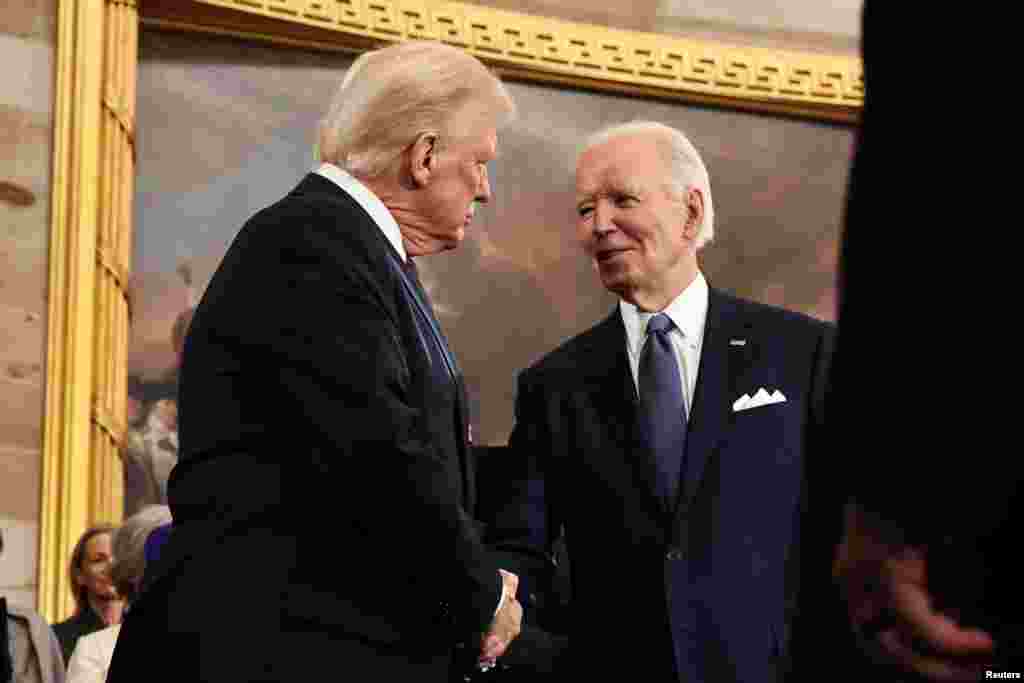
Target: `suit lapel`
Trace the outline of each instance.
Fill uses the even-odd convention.
[[[613,313],[594,328],[594,334],[587,346],[583,349],[580,361],[582,376],[595,405],[608,416],[618,418],[628,418],[627,423],[632,425],[635,420],[637,399],[626,350],[625,331],[617,306]]]
[[[398,267],[400,277],[407,294],[419,312],[427,322],[435,343],[441,352],[448,372],[452,378],[457,377],[457,368],[454,358],[449,349],[445,338],[436,319],[426,294],[417,283],[411,282],[402,269]]]
[[[434,343],[441,353],[448,373],[456,385],[457,389],[455,427],[458,431],[457,445],[462,477],[464,508],[472,514],[475,503],[475,474],[471,455],[468,444],[468,428],[469,420],[465,386],[462,374],[437,321],[425,292],[408,278],[401,264],[401,257],[373,219],[357,201],[333,182],[315,173],[309,173],[293,192],[324,194],[345,198],[366,216],[367,222],[375,226],[374,235],[387,253],[387,260],[402,286],[404,294],[413,310],[413,324],[428,364],[432,362],[432,354],[420,326],[414,320],[418,316],[426,320]]]
[[[618,306],[616,306],[611,315],[595,328],[595,334],[579,366],[585,374],[592,374],[593,380],[588,382],[590,398],[599,413],[599,420],[607,425],[618,424],[626,426],[618,449],[613,447],[609,452],[622,454],[626,459],[626,467],[633,472],[636,482],[634,490],[642,491],[657,513],[664,515],[670,513],[664,501],[656,492],[657,469],[651,452],[641,441],[638,425],[638,403],[635,385],[626,348],[626,333]],[[593,454],[593,467],[600,469],[606,466],[607,451]]]
[[[738,377],[744,373],[748,364],[749,345],[738,346],[730,343],[733,338],[746,338],[744,326],[734,301],[712,288],[709,293],[709,305],[705,326],[697,384],[688,425],[684,479],[680,488],[681,507],[686,509],[693,500],[709,460],[713,455],[717,445],[726,435],[731,425],[733,416],[731,404]]]
[[[467,393],[463,376],[460,370],[456,376],[458,395],[456,410],[456,426],[461,437],[458,442],[460,449],[460,461],[462,465],[463,484],[465,508],[472,518],[476,518],[476,486],[475,461],[472,450],[472,445],[469,433],[469,422]]]
[[[458,377],[458,367],[437,322],[425,292],[417,285],[410,281],[401,265],[401,257],[368,212],[356,200],[343,189],[330,180],[316,173],[309,173],[292,192],[296,194],[314,194],[327,195],[336,199],[345,198],[354,207],[363,213],[368,223],[375,226],[374,236],[390,256],[388,261],[402,285],[411,304],[427,322],[431,333],[444,358],[447,370],[452,378]],[[423,348],[430,362],[431,358],[429,349]]]
[[[455,357],[451,352],[446,339],[435,316],[431,305],[425,291],[416,283],[406,276],[405,271],[398,264],[399,256],[395,252],[393,262],[406,293],[413,306],[428,323],[433,342],[441,352],[449,376],[455,384],[457,393],[454,426],[458,433],[459,460],[461,468],[464,507],[472,516],[475,509],[475,470],[469,442],[469,429],[468,403],[464,378]],[[424,348],[429,360],[431,356],[429,349]],[[424,344],[430,343],[421,338]]]
[[[412,282],[405,275],[402,270],[403,282],[407,284],[418,307],[429,323],[435,344],[440,348],[448,371],[456,386],[457,395],[456,406],[456,427],[459,436],[458,443],[460,450],[459,454],[463,481],[465,508],[472,516],[475,509],[475,464],[470,451],[468,401],[464,377],[454,355],[451,351],[446,338],[435,315],[426,293],[418,283]]]

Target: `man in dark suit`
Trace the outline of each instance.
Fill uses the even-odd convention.
[[[540,360],[519,376],[515,426],[510,443],[517,457],[529,460],[532,505],[530,538],[553,539],[563,527],[572,569],[572,601],[568,623],[570,646],[555,653],[553,668],[613,680],[765,683],[784,671],[797,522],[804,486],[804,462],[820,421],[821,397],[830,354],[831,326],[808,317],[736,298],[709,287],[698,267],[697,252],[712,236],[712,201],[707,173],[697,151],[681,133],[658,123],[636,122],[601,131],[589,140],[577,165],[578,237],[605,286],[622,299],[609,317]],[[512,662],[519,640],[508,651]],[[522,570],[535,571],[528,559]]]
[[[456,643],[468,637],[464,657],[495,659],[518,633],[521,609],[515,597],[517,577],[500,569],[482,544],[473,516],[475,493],[462,378],[416,275],[412,258],[455,248],[462,241],[476,205],[491,197],[485,166],[497,153],[496,129],[512,114],[513,104],[501,83],[469,54],[437,43],[408,43],[365,54],[351,66],[321,127],[321,165],[283,199],[252,217],[233,241],[196,310],[185,346],[180,388],[180,459],[168,487],[174,529],[119,638],[109,681],[138,681],[153,675],[180,681],[308,681],[325,679],[447,681]]]
[[[970,97],[949,97],[925,116],[920,109],[921,93],[947,92],[951,84],[969,82],[974,93],[1000,92],[1005,86],[998,70],[979,70],[954,60],[947,67],[921,70],[908,82],[897,67],[908,55],[940,54],[951,45],[968,55],[972,37],[1003,44],[998,14],[937,12],[910,16],[872,0],[864,4],[863,31],[866,97],[849,189],[842,248],[839,333],[828,401],[828,435],[846,482],[845,536],[834,557],[808,558],[803,571],[809,582],[831,582],[833,571],[847,603],[841,621],[856,632],[862,652],[872,659],[862,680],[909,681],[970,681],[1020,677],[1024,672],[1024,610],[1018,565],[1006,556],[1020,541],[1020,507],[1024,470],[1015,451],[1018,384],[1008,372],[1015,337],[1006,338],[991,322],[1005,320],[1020,282],[1017,250],[970,246],[1004,223],[1019,192],[1017,175],[1005,171],[1004,161],[1017,152],[995,110]],[[800,625],[801,666],[820,655],[831,618],[821,610],[829,604],[818,590],[800,598],[807,622]],[[961,131],[966,142],[960,154],[951,154],[949,131]],[[858,656],[831,659],[848,670]],[[889,226],[880,241],[871,238],[882,224]],[[862,414],[871,405],[869,422]]]

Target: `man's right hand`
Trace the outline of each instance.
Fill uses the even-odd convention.
[[[845,535],[835,557],[833,573],[846,597],[851,622],[864,646],[879,658],[935,681],[976,681],[990,665],[993,643],[990,635],[980,630],[962,626],[951,616],[939,611],[928,588],[926,549],[907,545],[894,536],[894,531],[853,503],[846,508]]]
[[[517,601],[516,596],[518,585],[518,576],[505,570],[500,570],[502,579],[504,602],[496,614],[489,630],[482,638],[480,659],[480,663],[492,663],[505,652],[509,645],[520,634],[523,610],[521,604]]]

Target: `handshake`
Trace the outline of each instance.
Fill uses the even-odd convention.
[[[518,575],[504,570],[499,570],[502,578],[502,600],[488,631],[481,637],[480,652],[478,660],[478,666],[482,671],[486,671],[495,666],[496,660],[505,653],[510,644],[520,634],[523,611],[521,604],[517,601],[516,596],[518,585]]]

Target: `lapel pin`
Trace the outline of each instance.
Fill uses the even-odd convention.
[[[733,339],[729,342],[731,346],[745,346],[747,342],[745,339]]]

